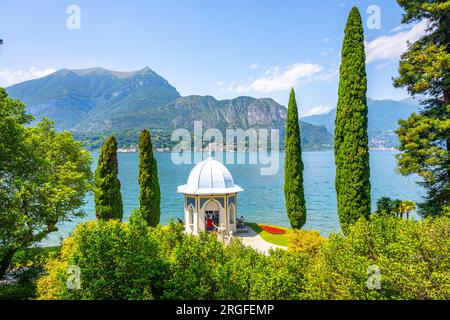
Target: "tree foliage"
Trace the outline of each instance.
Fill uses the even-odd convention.
[[[148,130],[143,130],[139,139],[139,172],[140,198],[140,210],[142,215],[150,226],[155,226],[159,224],[160,220],[160,189],[158,177],[157,164],[153,154],[153,148],[150,133]]]
[[[121,220],[123,216],[123,209],[122,198],[120,189],[121,185],[118,176],[117,142],[114,136],[107,138],[103,146],[99,155],[97,168],[95,172],[94,183],[94,196],[96,217],[99,219],[109,220],[110,219]]]
[[[392,300],[413,300],[450,299],[450,219],[445,217],[420,221],[406,220],[380,215],[374,215],[368,220],[361,220],[349,227],[347,235],[337,234],[333,235],[324,244],[318,258],[309,267],[306,277],[305,298],[314,299]],[[371,283],[369,277],[377,275],[372,270],[380,270],[380,280],[378,289],[370,288],[367,283],[376,284],[377,279]]]
[[[428,24],[428,33],[417,41],[409,46],[409,50],[401,57],[398,77],[394,81],[394,85],[398,87],[405,87],[412,96],[419,95],[424,95],[428,98],[422,102],[424,107],[419,114],[412,114],[410,118],[400,121],[400,127],[397,132],[399,137],[401,154],[397,156],[399,171],[405,175],[417,174],[423,179],[420,183],[426,188],[428,192],[426,201],[419,206],[421,215],[437,215],[445,211],[450,199],[450,31],[450,2],[441,0],[427,1],[417,1],[397,0],[404,9],[403,23],[409,23],[425,19]]]
[[[291,226],[295,229],[301,229],[306,222],[307,208],[304,194],[303,177],[304,163],[303,165],[300,131],[297,106],[294,89],[292,89],[290,95],[287,118],[286,131],[285,165],[284,189],[286,210]]]
[[[326,239],[321,236],[319,232],[314,230],[310,231],[302,230],[295,230],[291,236],[289,242],[289,250],[293,252],[300,253],[307,253],[313,255],[319,252],[321,247]]]
[[[342,230],[346,233],[347,227],[362,217],[368,217],[371,211],[369,154],[367,129],[368,123],[368,111],[366,94],[367,90],[367,83],[365,65],[364,33],[360,14],[357,8],[353,8],[349,15],[345,30],[345,34],[342,52],[342,59],[340,71],[339,93],[335,131],[335,144],[334,148],[336,167],[336,175],[335,186],[337,194],[338,212]]]
[[[25,106],[19,101],[8,98],[5,90],[0,88],[0,157],[0,278],[4,274],[16,251],[41,241],[51,232],[56,231],[59,222],[68,220],[72,217],[83,215],[83,211],[79,209],[84,203],[85,193],[91,189],[91,157],[68,132],[56,132],[52,122],[45,119],[35,127],[25,127],[33,118],[25,112]]]
[[[43,299],[183,299],[187,300],[210,299],[261,299],[265,297],[276,299],[299,298],[303,287],[301,284],[307,260],[303,256],[281,250],[268,257],[242,244],[238,239],[225,247],[214,235],[204,233],[198,236],[185,234],[181,225],[172,223],[166,226],[148,227],[138,211],[132,214],[131,222],[105,221],[100,220],[83,223],[77,227],[72,235],[64,241],[60,256],[56,256],[48,261],[46,267],[46,275],[38,281],[38,298]],[[81,271],[81,290],[68,290],[66,283],[70,275],[67,269],[69,265],[78,265]]]
[[[392,199],[388,197],[381,197],[377,202],[377,208],[376,213],[380,215],[391,216],[396,216],[402,218],[405,216],[408,220],[411,212],[416,210],[416,204],[414,201],[408,200]]]
[[[132,300],[141,299],[152,299],[161,290],[160,275],[161,270],[164,266],[159,259],[158,243],[148,235],[147,224],[140,216],[138,212],[133,212],[130,218],[130,223],[122,223],[115,220],[102,220],[87,222],[78,225],[71,236],[64,241],[61,251],[60,257],[56,257],[48,262],[47,267],[48,274],[38,281],[38,293],[41,299],[84,299],[97,300],[128,299]],[[77,290],[70,290],[66,284],[68,277],[68,269],[70,265],[78,266],[81,271],[81,288]]]
[[[374,215],[368,220],[361,220],[350,226],[347,235],[333,233],[328,240],[318,239],[312,234],[306,251],[302,243],[297,251],[275,250],[266,255],[244,245],[236,238],[226,247],[213,235],[203,234],[195,236],[184,233],[181,225],[172,223],[166,226],[149,227],[136,210],[129,222],[107,221],[100,220],[81,224],[63,244],[60,255],[48,261],[46,267],[46,275],[38,281],[38,298],[43,299],[206,299],[236,300],[305,299],[450,299],[450,218],[446,217],[416,221],[378,215]],[[81,270],[81,290],[68,290],[66,284],[70,274],[67,270],[68,265],[78,265]],[[372,290],[367,287],[369,266],[377,266],[381,271],[380,290]]]

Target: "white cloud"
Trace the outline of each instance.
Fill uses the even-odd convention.
[[[394,33],[396,33],[402,31],[409,30],[414,26],[407,24],[402,24],[396,27],[391,29],[389,32]]]
[[[376,61],[397,60],[407,50],[408,46],[407,47],[408,42],[413,43],[420,39],[420,38],[426,34],[427,23],[425,20],[420,22],[407,31],[400,31],[390,36],[381,36],[371,41],[366,43],[366,49],[367,63],[371,63]]]
[[[330,39],[331,38],[326,37],[321,40],[325,43],[329,43]]]
[[[320,106],[310,109],[309,111],[302,115],[302,117],[306,117],[308,116],[324,114],[329,112],[333,109],[329,107]]]
[[[327,70],[315,76],[314,76],[312,80],[317,81],[324,82],[328,82],[336,78],[339,74],[339,68],[335,67],[332,67]]]
[[[251,64],[250,68],[253,70],[255,70],[259,68],[259,65],[256,63],[252,63],[254,64]]]
[[[380,63],[376,66],[377,71],[378,70],[381,70],[393,63],[392,61],[385,61]]]
[[[257,78],[248,84],[241,84],[236,89],[236,93],[243,93],[251,91],[256,92],[262,92],[264,93],[282,91],[297,85],[302,80],[311,80],[313,76],[318,74],[323,68],[322,66],[315,64],[296,63],[288,67],[280,68],[279,66],[267,69],[263,76]]]
[[[330,48],[325,51],[321,52],[321,54],[319,55],[323,56],[327,56],[333,52],[334,50],[334,48]]]
[[[0,85],[5,87],[25,81],[43,77],[56,71],[56,69],[51,68],[39,69],[31,67],[27,70],[14,70],[4,69],[0,70]]]

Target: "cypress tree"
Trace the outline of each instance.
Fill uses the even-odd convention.
[[[336,168],[336,175],[335,186],[337,194],[338,213],[342,230],[346,232],[349,226],[361,217],[368,217],[371,211],[370,194],[371,190],[370,175],[368,137],[367,129],[368,125],[368,111],[366,94],[367,90],[367,83],[365,65],[366,58],[365,53],[363,27],[359,11],[355,6],[350,12],[346,26],[342,54],[342,60],[340,68],[340,79],[335,131],[335,143],[334,148]]]
[[[284,184],[285,204],[288,217],[292,228],[297,229],[301,229],[306,221],[306,207],[303,183],[303,175],[304,165],[302,159],[300,128],[298,116],[298,112],[294,89],[292,88],[291,90],[287,116],[285,154],[285,171]]]
[[[118,176],[117,142],[115,137],[112,136],[107,138],[101,149],[98,161],[98,165],[95,172],[94,183],[94,198],[96,215],[97,219],[110,220],[108,219],[122,220],[123,214],[122,196],[120,190],[121,185]]]
[[[139,139],[139,173],[140,195],[140,206],[141,214],[150,226],[157,226],[160,221],[160,190],[157,169],[157,163],[154,157],[152,143],[150,134],[148,130],[143,130]]]

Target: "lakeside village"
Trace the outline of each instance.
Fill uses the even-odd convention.
[[[237,152],[237,147],[235,146],[229,147],[225,144],[211,143],[206,147],[202,148],[195,147],[191,148],[191,152]],[[379,141],[377,140],[373,147],[368,148],[373,151],[398,151],[398,148],[392,147],[386,147],[383,145],[383,141]],[[117,153],[137,153],[139,149],[135,146],[129,146],[127,147],[121,147],[117,149]],[[173,150],[169,147],[161,147],[159,148],[155,148],[154,152],[163,153],[169,153]],[[247,147],[240,149],[243,152],[247,152],[252,151],[250,148]],[[329,149],[317,150],[319,151],[332,150],[331,148]]]
[[[154,151],[159,153],[182,152],[251,152],[277,150],[284,151],[284,144],[281,143],[279,130],[275,129],[271,129],[269,134],[268,129],[259,129],[258,131],[254,129],[243,130],[239,129],[226,129],[226,140],[219,130],[214,129],[208,130],[204,133],[196,128],[196,122],[194,122],[194,133],[193,137],[187,129],[177,129],[172,132],[170,140],[172,142],[154,147]],[[369,139],[369,150],[378,151],[399,151],[396,145],[386,139],[373,137]],[[127,145],[118,146],[117,152],[122,153],[138,153],[138,148],[136,144],[132,143]],[[310,151],[326,151],[333,150],[333,144],[321,144],[308,149]]]

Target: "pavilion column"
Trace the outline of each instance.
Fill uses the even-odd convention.
[[[198,201],[198,197],[195,197],[195,209],[193,217],[193,231],[192,229],[193,234],[197,235],[198,233],[198,218],[199,214]]]

